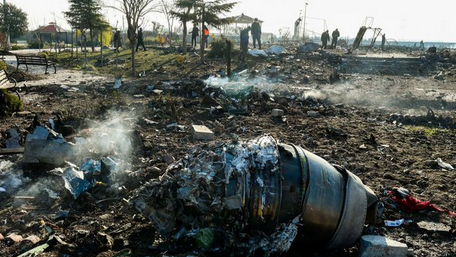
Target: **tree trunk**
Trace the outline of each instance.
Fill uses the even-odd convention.
[[[79,51],[78,40],[76,40],[76,59],[79,60]]]
[[[135,53],[136,41],[136,37],[135,39],[133,35],[133,39],[129,42],[131,42],[131,56],[132,54],[131,58],[132,62],[131,60],[132,70],[132,76],[135,76],[136,72],[135,65]]]
[[[101,62],[101,66],[103,66],[103,30],[101,30],[100,33],[100,41],[101,49],[100,47]]]
[[[168,35],[168,43],[171,48],[172,45],[172,33],[173,29],[172,31],[172,26],[170,22],[168,21],[169,34]]]
[[[183,54],[186,54],[187,52],[187,31],[188,33],[187,28],[187,21],[183,21],[183,44],[182,46]]]
[[[71,46],[71,58],[73,58],[74,46],[74,41],[73,28],[71,28],[71,39],[72,37]]]
[[[201,33],[200,48],[200,52],[201,64],[204,64],[204,48],[205,44],[204,35],[204,27],[205,9],[203,5],[202,10],[202,14],[201,31],[200,29]]]
[[[86,65],[87,63],[87,54],[86,37],[85,33],[82,34],[83,41],[84,55],[84,59],[85,59],[84,61]]]
[[[93,28],[90,29],[90,34],[91,44],[92,52],[95,52],[95,49],[93,37],[94,37],[93,32]]]
[[[230,40],[226,39],[227,49],[226,57],[227,59],[227,76],[230,77],[231,77],[231,56],[232,42]]]

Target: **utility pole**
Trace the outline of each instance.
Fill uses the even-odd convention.
[[[304,43],[306,41],[305,37],[305,33],[306,17],[306,11],[308,3],[306,1],[305,3],[304,13],[303,24],[303,39]]]

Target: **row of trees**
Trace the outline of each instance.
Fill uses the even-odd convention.
[[[201,27],[200,31],[202,31],[205,24],[215,27],[230,23],[229,19],[220,17],[222,13],[230,11],[236,3],[223,0],[214,0],[210,1],[200,0],[115,0],[117,4],[109,6],[121,12],[125,15],[128,25],[128,37],[131,44],[132,64],[132,73],[135,74],[134,56],[135,52],[136,38],[134,33],[141,26],[141,22],[148,13],[157,11],[163,13],[168,22],[170,34],[170,38],[172,38],[173,19],[177,18],[181,23],[183,27],[182,47],[185,54],[187,45],[186,38],[188,32],[187,23],[192,21],[201,23]],[[201,61],[204,62],[204,43],[201,39]]]
[[[102,13],[102,7],[112,8],[119,11],[125,16],[128,26],[127,34],[130,42],[132,59],[132,73],[135,74],[135,48],[137,41],[135,32],[142,26],[146,15],[152,12],[159,12],[163,14],[167,20],[171,39],[173,33],[172,29],[174,21],[177,20],[183,25],[182,49],[185,54],[187,50],[186,37],[188,33],[187,23],[192,22],[197,22],[202,25],[200,31],[203,31],[203,26],[207,25],[218,28],[222,25],[229,23],[231,21],[226,18],[221,18],[222,14],[231,10],[236,3],[225,0],[109,0],[88,0],[68,0],[70,6],[68,11],[64,12],[65,17],[70,25],[78,30],[82,35],[84,47],[88,32],[92,45],[92,51],[94,51],[94,37],[103,31],[110,30],[109,24]],[[27,30],[27,14],[12,4],[8,3],[4,5],[0,5],[0,32],[16,37],[23,35]],[[201,40],[201,56],[203,61],[204,44]]]

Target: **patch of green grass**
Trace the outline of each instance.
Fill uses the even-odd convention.
[[[87,64],[83,66],[82,65],[81,70],[90,72],[94,72],[94,73],[98,72],[97,68],[93,65],[91,64]]]
[[[178,65],[176,65],[178,53],[168,53],[164,54],[161,50],[148,49],[147,51],[139,51],[135,54],[136,72],[139,73],[143,71],[150,72],[154,70],[163,68],[167,70],[179,69]],[[119,60],[118,64],[111,64],[100,67],[96,67],[96,69],[89,69],[89,71],[96,71],[101,74],[110,75],[117,77],[121,76],[138,75],[136,74],[131,74],[131,49],[124,49],[119,52],[121,53],[116,53],[112,50],[103,50],[103,59],[115,60]],[[57,58],[60,63],[71,69],[80,69],[85,70],[84,67],[94,67],[94,65],[101,56],[101,52],[93,52],[89,51],[87,54],[87,61],[84,57],[84,53],[80,53],[77,59],[75,52],[71,58],[71,53],[67,52],[63,52],[58,54]]]
[[[428,138],[430,138],[436,135],[447,134],[451,133],[449,129],[432,128],[421,126],[405,126],[406,129],[411,132],[417,132],[422,133]]]

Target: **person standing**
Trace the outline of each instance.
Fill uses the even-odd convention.
[[[340,34],[337,28],[332,32],[332,41],[331,46],[334,48],[336,48],[337,44],[337,40],[340,35]]]
[[[208,40],[209,34],[209,30],[205,24],[203,27],[203,40],[205,41],[203,41],[205,45],[206,49],[208,46]]]
[[[327,30],[321,34],[322,48],[322,49],[326,49],[327,48],[327,44],[330,39],[329,35],[329,31]]]
[[[114,52],[120,53],[119,52],[119,48],[121,45],[121,37],[120,32],[119,30],[115,30],[117,31],[115,32],[113,40],[115,49]]]
[[[383,51],[384,49],[384,48],[386,41],[386,36],[384,33],[382,36],[382,40],[381,47]]]
[[[146,48],[144,44],[144,40],[142,28],[140,28],[138,32],[137,38],[137,42],[136,51],[138,51],[139,45],[140,47],[141,45],[145,52],[146,50]]]
[[[251,25],[251,32],[253,41],[253,45],[255,49],[256,47],[256,42],[258,42],[259,49],[261,49],[261,26],[258,20],[258,18],[255,18],[253,23]]]
[[[164,46],[166,39],[166,34],[164,33],[163,35],[159,34],[159,42],[162,47]]]
[[[249,32],[251,29],[251,27],[249,25],[248,27],[240,31],[240,45],[241,53],[240,58],[241,62],[244,62],[248,51],[249,37]]]
[[[199,24],[195,23],[194,22],[193,27],[191,34],[191,41],[192,39],[191,43],[192,47],[196,47],[197,42],[197,38],[199,35],[199,29],[197,25]]]

